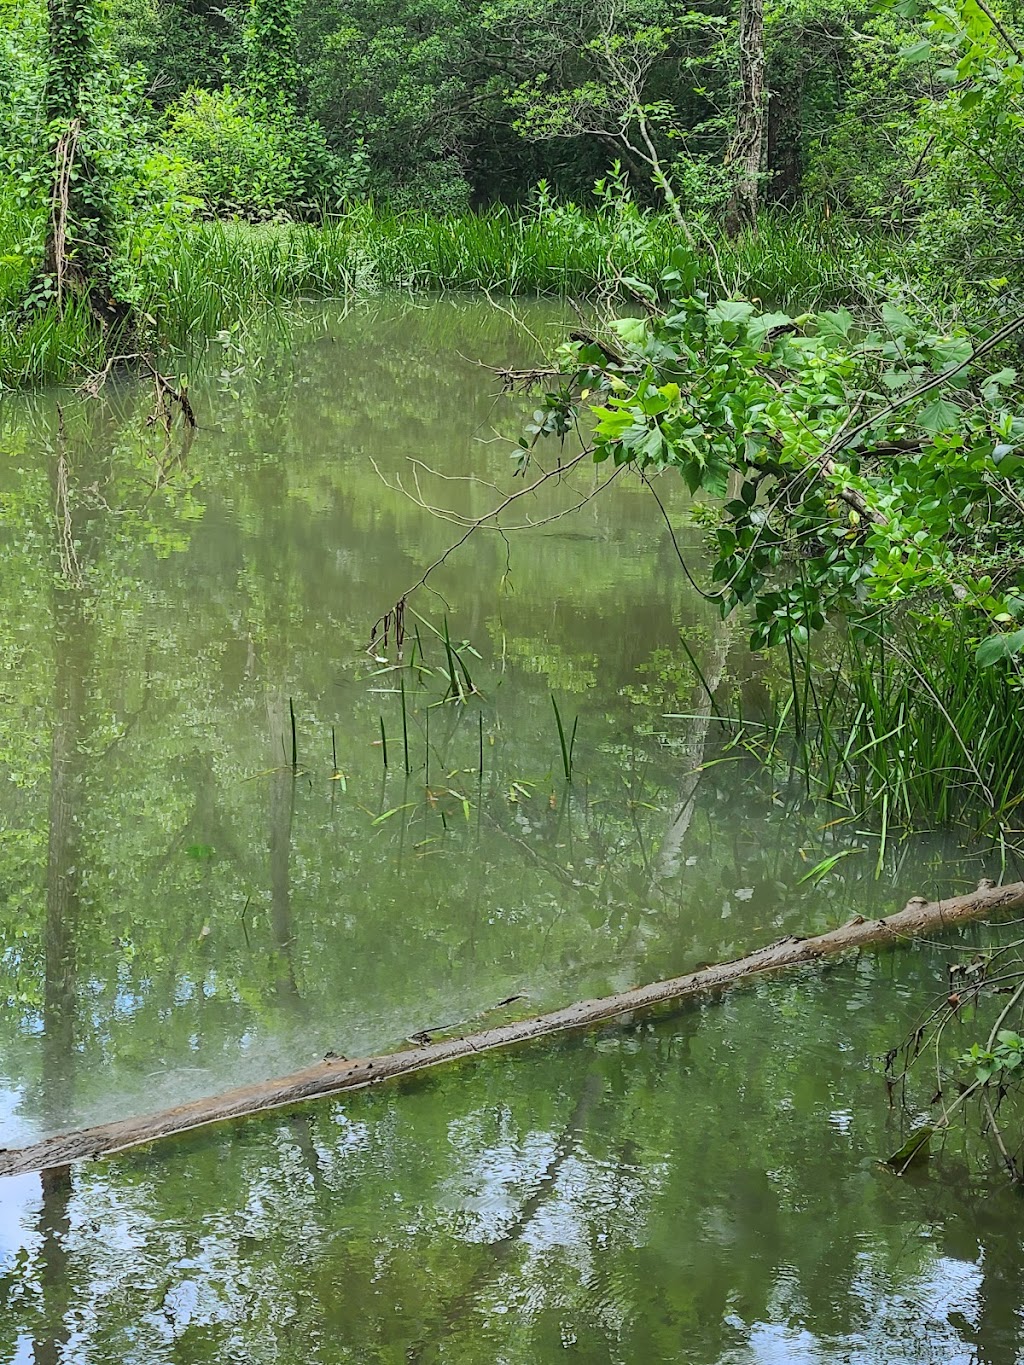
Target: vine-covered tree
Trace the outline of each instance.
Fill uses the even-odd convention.
[[[101,0],[47,0],[48,44],[45,92],[45,114],[52,157],[49,216],[39,287],[44,296],[52,296],[61,311],[73,297],[82,300],[105,331],[124,323],[130,310],[116,297],[111,271],[114,237],[110,190],[97,139],[98,88],[103,64],[108,61],[106,12]]]
[[[268,109],[283,112],[294,110],[298,102],[299,70],[297,61],[296,0],[252,0],[245,29],[246,67],[246,83],[250,96]]]
[[[765,60],[763,0],[741,0],[738,35],[740,92],[735,131],[726,159],[733,169],[733,180],[725,217],[726,230],[733,237],[743,230],[756,228],[761,173],[765,141]]]

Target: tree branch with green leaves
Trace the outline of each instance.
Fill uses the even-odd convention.
[[[969,604],[977,608],[979,630],[990,620],[1001,627],[1024,608],[1024,582],[1016,565],[1024,481],[1024,420],[1015,403],[1016,369],[990,361],[1024,324],[1021,317],[976,332],[941,332],[886,304],[876,326],[860,326],[846,309],[798,315],[763,310],[744,298],[711,300],[695,289],[689,253],[682,249],[657,289],[631,281],[647,298],[646,317],[616,317],[607,322],[621,360],[615,365],[596,342],[568,342],[559,353],[563,383],[544,400],[555,430],[571,417],[591,422],[593,459],[650,471],[675,471],[702,505],[717,556],[706,591],[726,613],[742,606],[752,615],[754,647],[805,639],[833,614],[856,620],[907,600]]]

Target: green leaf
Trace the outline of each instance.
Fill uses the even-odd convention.
[[[969,338],[963,337],[958,337],[938,342],[932,348],[933,353],[942,361],[944,368],[950,368],[962,364],[971,358],[974,348]]]
[[[401,811],[414,808],[416,803],[412,802],[408,802],[390,809],[384,812],[371,821],[371,826],[377,826],[390,819]]]
[[[1007,367],[1000,370],[987,378],[984,382],[986,386],[991,385],[1001,386],[1010,385],[1016,382],[1018,373],[1015,368]]]
[[[979,667],[989,667],[1000,661],[1013,657],[1024,650],[1024,629],[1009,633],[999,633],[991,635],[981,642],[977,650],[976,661]]]
[[[838,310],[821,313],[818,318],[818,330],[821,335],[828,338],[847,339],[854,324],[854,319],[852,313],[844,307]]]
[[[648,329],[646,321],[640,318],[614,319],[609,325],[611,330],[617,334],[628,346],[641,348],[648,339]]]
[[[960,407],[941,398],[936,398],[919,413],[917,419],[918,423],[924,430],[933,435],[957,426],[962,415]]]
[[[882,315],[885,326],[895,336],[906,336],[916,333],[917,329],[911,318],[886,302],[882,308]]]
[[[801,885],[809,881],[818,882],[837,865],[839,861],[845,857],[860,853],[863,849],[855,848],[848,848],[823,859],[818,863],[807,873],[797,881],[796,885]]]
[[[714,498],[723,498],[728,490],[730,471],[729,466],[723,462],[712,461],[708,464],[702,479],[702,485],[705,491]]]
[[[927,39],[922,39],[917,42],[902,49],[899,53],[900,58],[909,64],[915,64],[926,60],[930,57],[932,50],[932,43]]]
[[[598,406],[592,409],[593,413],[599,418],[596,429],[597,433],[612,440],[619,440],[634,423],[634,415],[627,409],[613,409]]]
[[[981,387],[984,398],[990,405],[996,405],[1003,399],[1002,388],[1014,385],[1017,380],[1017,370],[1013,368],[1004,368],[983,380]]]
[[[776,328],[789,326],[793,320],[786,312],[775,312],[763,313],[751,319],[748,330],[748,334],[753,341],[759,341]]]
[[[657,291],[648,283],[631,276],[624,276],[622,282],[624,285],[634,293],[655,302],[657,301]]]
[[[664,458],[666,453],[664,438],[660,428],[654,426],[635,447],[635,453],[640,455],[645,462],[657,462]]]
[[[744,300],[721,300],[707,312],[710,319],[726,323],[741,323],[747,321],[756,312],[753,304]]]

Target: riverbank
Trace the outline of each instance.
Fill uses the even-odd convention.
[[[286,223],[194,222],[155,235],[146,224],[136,224],[123,246],[117,268],[123,296],[135,302],[151,331],[147,342],[161,352],[181,352],[261,309],[308,297],[361,297],[386,289],[585,296],[624,279],[657,280],[680,244],[680,230],[668,215],[643,212],[631,204],[590,212],[568,204],[526,212],[499,207],[480,213],[439,218],[361,204],[320,224]],[[791,299],[806,307],[867,302],[896,269],[891,244],[883,237],[862,236],[844,219],[790,214],[765,216],[756,235],[729,242],[713,225],[695,228],[693,251],[701,284],[712,293],[732,293],[774,302]],[[43,225],[7,204],[0,230],[0,385],[11,388],[65,381],[103,362],[102,338],[82,306],[72,303],[60,316],[53,305],[26,312],[23,301],[34,257],[24,244],[41,235]]]

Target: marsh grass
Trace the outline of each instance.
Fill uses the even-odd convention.
[[[775,769],[783,768],[803,782],[809,796],[826,799],[852,814],[873,818],[884,840],[895,829],[941,828],[964,823],[1002,840],[1016,839],[1024,793],[1024,677],[1012,663],[983,669],[977,665],[975,645],[963,620],[927,618],[900,632],[850,634],[833,660],[811,659],[795,650],[785,676],[772,688],[765,716],[739,716],[727,723],[732,739]]]
[[[573,774],[573,759],[579,716],[575,717],[570,736],[567,740],[561,714],[553,693],[551,699],[555,717],[564,777],[566,783],[571,783]]]
[[[277,302],[297,297],[360,294],[383,288],[413,290],[488,290],[504,293],[584,294],[622,274],[649,280],[659,277],[679,243],[679,232],[669,218],[653,215],[622,216],[578,210],[525,215],[503,207],[445,219],[410,213],[398,214],[363,205],[317,226],[303,224],[248,226],[210,222],[182,232],[174,252],[164,253],[150,281],[149,308],[173,302],[175,315],[191,330],[207,332],[225,323],[224,309],[237,316],[251,302]],[[802,305],[863,299],[873,279],[885,266],[889,251],[881,239],[862,240],[840,222],[821,224],[805,215],[765,219],[757,236],[716,244],[719,266],[729,288],[772,300],[798,295]],[[722,290],[711,249],[697,255],[704,283],[709,290]]]
[[[590,211],[570,206],[523,212],[499,206],[480,213],[439,218],[360,204],[319,224],[292,223],[255,225],[217,221],[186,224],[153,243],[143,225],[123,242],[119,272],[141,313],[151,320],[156,349],[180,354],[255,313],[303,299],[364,296],[383,289],[485,291],[584,296],[623,275],[655,280],[680,244],[678,228],[665,216],[627,209]],[[791,299],[803,306],[866,300],[893,261],[890,245],[882,238],[863,238],[841,220],[820,221],[806,213],[766,217],[756,235],[696,248],[701,281],[712,293],[727,290],[774,302]],[[61,381],[98,363],[103,345],[83,310],[70,307],[62,318],[49,311],[28,324],[15,312],[28,267],[13,245],[38,234],[37,226],[0,194],[5,219],[0,234],[0,383],[10,385]]]

